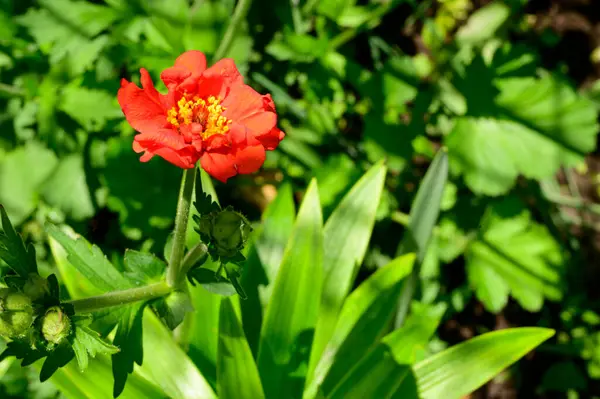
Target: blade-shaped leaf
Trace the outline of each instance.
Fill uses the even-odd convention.
[[[190,359],[173,339],[172,334],[150,310],[144,312],[143,322],[145,357],[143,365],[139,369],[140,374],[160,386],[169,397],[192,399],[216,399],[217,397],[212,389]]]
[[[445,350],[418,363],[413,368],[417,383],[420,398],[426,399],[449,398],[459,398],[472,392],[487,382],[504,369],[519,359],[544,341],[554,335],[554,330],[543,328],[524,327],[490,332]]]
[[[397,328],[401,326],[408,312],[418,278],[420,265],[423,261],[433,230],[439,215],[441,202],[448,175],[448,156],[446,150],[442,149],[437,153],[424,178],[419,188],[411,208],[409,225],[397,251],[397,256],[406,253],[416,253],[416,262],[410,277],[406,281],[398,305],[398,310],[395,324]]]
[[[374,346],[394,315],[394,306],[397,302],[400,287],[404,278],[410,274],[415,258],[413,253],[396,259],[380,269],[359,286],[346,300],[342,309],[333,334],[315,368],[314,376],[305,390],[304,399],[315,398],[320,390],[326,396],[330,393],[343,377],[362,357],[369,349]]]
[[[334,391],[327,397],[334,398],[376,398],[391,397],[411,371],[409,366],[415,362],[418,351],[423,349],[435,331],[446,308],[443,303],[436,306],[423,305],[417,308],[407,320],[403,327],[389,334],[354,367],[336,387]]]
[[[295,386],[302,381],[294,381],[292,374],[299,368],[305,365],[318,313],[322,281],[322,262],[323,254],[322,217],[316,181],[312,180],[308,188],[298,214],[292,235],[287,245],[266,313],[261,335],[258,359],[259,369],[266,397],[289,397],[295,389],[301,390],[301,386]]]
[[[117,289],[126,289],[130,287],[130,284],[124,276],[110,263],[106,257],[98,247],[91,244],[81,236],[75,237],[69,237],[57,227],[51,224],[47,224],[46,229],[49,235],[57,241],[67,251],[69,262],[75,267],[90,281],[103,291],[109,291]]]
[[[295,207],[291,185],[285,184],[279,188],[277,196],[269,205],[262,216],[262,223],[254,233],[254,240],[249,249],[243,277],[243,283],[249,299],[241,302],[243,325],[248,342],[254,354],[258,352],[259,337],[265,309],[268,305],[287,242],[291,234],[295,218]]]
[[[88,398],[91,399],[104,399],[112,397],[112,379],[110,362],[108,356],[102,355],[98,355],[94,361],[90,363],[85,373],[81,373],[78,368],[76,363],[72,362],[54,373],[50,380],[60,391],[64,395],[70,399]],[[165,394],[153,384],[135,373],[129,378],[128,383],[119,399],[137,399],[142,398],[155,399],[161,399],[165,397]]]
[[[257,399],[264,398],[260,377],[253,357],[246,339],[238,316],[229,298],[223,298],[221,302],[219,328],[219,338],[217,372],[218,379],[218,394],[221,399],[233,398],[240,399]]]
[[[365,255],[374,225],[376,213],[381,197],[387,167],[380,161],[368,171],[352,188],[329,217],[324,227],[324,247],[328,249],[324,254],[324,281],[321,305],[312,348],[308,375],[309,379],[324,349],[332,335],[344,300],[350,291],[355,277]]]

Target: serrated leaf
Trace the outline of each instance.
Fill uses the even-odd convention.
[[[164,275],[166,268],[166,264],[161,260],[152,254],[133,250],[127,248],[124,258],[124,262],[126,270],[125,275],[132,282],[139,285],[146,285],[160,281]]]
[[[78,81],[65,87],[62,98],[58,106],[59,109],[66,113],[84,127],[85,130],[89,132],[101,131],[108,120],[122,118],[122,112],[120,110],[113,94],[106,91],[82,87]]]
[[[352,188],[335,209],[325,224],[323,232],[324,236],[324,246],[329,249],[324,253],[324,283],[318,322],[316,327],[314,340],[311,352],[311,364],[309,368],[309,379],[316,364],[333,333],[343,303],[350,291],[356,275],[366,253],[375,221],[376,213],[381,199],[386,171],[383,162],[379,162],[368,171]]]
[[[52,173],[58,162],[53,152],[36,142],[31,142],[5,155],[0,163],[0,203],[4,205],[14,225],[18,225],[31,214],[37,205],[39,192],[43,184]]]
[[[61,159],[56,169],[50,178],[46,182],[42,188],[41,193],[45,201],[50,205],[59,208],[67,215],[75,220],[79,221],[91,217],[94,213],[94,208],[87,183],[84,169],[82,156],[78,154],[71,154]]]
[[[547,76],[541,79],[525,78],[508,78],[494,80],[494,86],[499,92],[493,103],[481,102],[480,115],[457,118],[454,127],[445,140],[450,156],[451,165],[454,171],[463,175],[465,182],[474,192],[489,195],[505,194],[514,184],[517,177],[523,175],[529,178],[540,179],[553,176],[562,165],[572,165],[581,161],[586,154],[595,148],[598,128],[596,109],[588,99],[578,94],[568,85],[551,76]],[[484,86],[481,82],[467,80],[466,84]],[[475,98],[478,93],[473,93],[469,102],[474,103],[481,100]]]
[[[48,223],[46,226],[47,233],[58,242],[67,251],[69,262],[75,267],[89,280],[100,289],[105,292],[111,291],[117,289],[126,289],[130,287],[130,284],[124,276],[110,263],[106,257],[98,247],[91,244],[81,236],[73,237],[69,237],[57,227]]]
[[[145,307],[145,303],[137,303],[126,306],[119,320],[113,343],[117,346],[121,348],[121,351],[114,353],[112,357],[112,370],[114,378],[113,395],[115,397],[119,396],[123,391],[129,376],[134,370],[134,362],[142,366],[143,358],[143,339],[142,322],[143,312]]]
[[[545,227],[533,221],[529,212],[516,197],[508,197],[489,208],[482,224],[482,230],[477,240],[471,243],[466,252],[468,280],[487,309],[493,312],[499,312],[506,303],[508,292],[526,309],[533,312],[541,309],[544,299],[558,300],[562,299],[564,273],[561,269],[565,263],[564,254],[559,245]]]
[[[25,246],[23,240],[17,233],[11,223],[4,207],[0,205],[0,214],[2,223],[0,233],[0,258],[14,271],[20,276],[24,278],[28,278],[29,273],[37,274],[37,265],[36,261],[35,250],[32,245]]]
[[[195,191],[195,200],[194,205],[199,214],[202,215],[208,214],[214,211],[220,210],[221,208],[214,192],[214,187],[207,187],[207,184],[204,184],[205,179],[202,173],[196,173],[196,187],[201,188]]]
[[[313,178],[308,188],[301,206],[276,279],[271,298],[267,307],[261,335],[258,358],[258,365],[266,397],[286,397],[294,389],[293,376],[295,369],[306,363],[312,332],[316,324],[321,292],[323,247],[321,210],[316,182]]]
[[[75,326],[75,334],[73,344],[74,351],[79,367],[82,372],[88,367],[88,355],[95,358],[98,353],[110,355],[119,352],[119,348],[103,340],[98,333],[85,326]]]
[[[484,334],[436,354],[416,364],[413,368],[420,398],[427,399],[436,399],[441,397],[454,398],[459,398],[469,394],[491,379],[505,368],[519,359],[554,334],[553,330],[542,328],[532,328],[526,327],[501,330]],[[398,397],[406,397],[399,394]]]
[[[66,60],[71,68],[72,72],[77,75],[82,73],[92,65],[108,41],[108,37],[103,35],[96,36],[102,31],[110,26],[118,17],[118,12],[108,7],[92,4],[82,1],[58,0],[41,0],[43,9],[29,8],[26,14],[18,17],[17,22],[26,27],[42,50],[50,55],[50,63],[55,64]]]

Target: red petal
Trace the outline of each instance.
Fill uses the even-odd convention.
[[[237,122],[238,121],[253,114],[264,111],[263,96],[258,93],[248,85],[247,84],[233,86],[227,98],[222,101],[222,106],[227,109],[223,112],[224,116]]]
[[[243,79],[236,66],[233,60],[226,58],[219,61],[209,68],[204,71],[198,83],[198,95],[204,98],[212,95],[221,99],[225,99],[231,90],[233,86],[243,84]]]
[[[225,183],[229,178],[237,174],[233,161],[233,157],[229,154],[216,153],[205,152],[201,158],[201,166],[205,171],[218,180]]]
[[[206,70],[206,58],[204,54],[200,51],[196,50],[191,50],[185,52],[175,59],[174,67],[182,67],[188,70],[193,74],[199,75]]]
[[[245,125],[252,133],[256,137],[258,137],[269,133],[275,126],[277,122],[277,117],[275,113],[271,112],[261,112],[238,121],[238,123]]]
[[[262,143],[266,150],[273,150],[277,148],[281,140],[285,137],[285,133],[276,127],[274,127],[271,131],[264,135],[255,137]]]
[[[166,122],[166,114],[162,104],[161,96],[156,90],[148,73],[145,69],[140,69],[141,79],[144,88],[141,89],[133,83],[129,82],[122,82],[122,86],[119,90],[117,95],[119,103],[127,120],[134,129],[143,133],[151,133],[163,127]]]
[[[254,146],[245,147],[239,150],[235,153],[235,164],[237,168],[238,173],[243,174],[247,174],[252,173],[258,170],[264,163],[266,157],[265,148],[261,145]]]
[[[162,128],[150,133],[144,133],[136,135],[134,139],[144,148],[154,147],[155,146],[172,148],[174,150],[180,150],[186,147],[185,139],[177,132],[171,129]]]
[[[155,154],[159,156],[178,167],[185,169],[190,169],[194,167],[198,159],[193,151],[175,151],[172,149],[163,147],[156,150]]]

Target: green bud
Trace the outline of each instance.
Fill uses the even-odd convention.
[[[48,281],[40,276],[36,274],[30,274],[28,279],[23,287],[23,290],[26,295],[30,297],[32,301],[35,301],[42,298],[49,293],[49,288]]]
[[[224,210],[217,214],[213,222],[212,237],[219,254],[225,256],[233,256],[241,249],[247,240],[249,234],[252,230],[249,223],[245,217],[239,213],[231,210]]]
[[[65,340],[70,335],[71,329],[71,322],[69,318],[58,305],[48,309],[42,319],[41,328],[42,334],[47,341],[52,344],[59,344]]]
[[[11,339],[19,337],[24,335],[30,327],[33,321],[33,309],[31,299],[25,294],[9,289],[3,289],[0,293],[0,335]]]

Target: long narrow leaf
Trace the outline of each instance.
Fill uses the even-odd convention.
[[[324,349],[332,335],[344,300],[350,291],[355,277],[365,255],[374,225],[377,210],[383,190],[386,168],[382,161],[373,166],[353,187],[336,208],[327,221],[324,227],[324,246],[328,249],[324,254],[324,283],[320,311],[311,352],[308,375],[309,380]]]
[[[361,358],[368,350],[374,346],[394,315],[394,306],[397,301],[400,284],[404,278],[410,274],[415,257],[411,254],[396,259],[380,269],[359,286],[346,300],[343,307],[333,334],[323,354],[315,368],[314,377],[309,383],[304,392],[304,399],[317,397],[319,390],[326,395],[331,392],[343,377]]]
[[[450,399],[462,397],[471,393],[554,334],[552,329],[527,327],[521,328],[508,329],[487,333],[450,348],[414,365],[414,370],[420,399],[436,399],[442,397]],[[396,397],[406,397],[403,392],[398,392]]]
[[[295,207],[292,188],[290,184],[283,184],[279,189],[276,197],[269,205],[262,216],[262,222],[254,233],[255,237],[249,250],[242,282],[248,296],[247,300],[241,302],[243,324],[246,336],[253,353],[257,353],[261,327],[265,310],[269,302],[287,243],[293,229],[295,218]]]
[[[395,324],[397,329],[402,325],[407,315],[418,280],[420,266],[423,261],[433,230],[439,215],[442,196],[448,177],[448,158],[446,149],[442,149],[438,152],[423,179],[411,208],[409,225],[397,251],[397,256],[407,253],[416,253],[417,259],[410,278],[406,280],[398,306],[398,310]]]
[[[261,336],[258,359],[259,369],[266,397],[281,398],[298,396],[296,389],[301,390],[301,381],[297,381],[292,375],[296,370],[307,363],[308,350],[318,315],[322,282],[322,261],[323,255],[322,216],[316,180],[312,180],[309,186],[299,211],[292,235],[287,246],[266,313]]]
[[[54,373],[50,380],[53,384],[59,388],[61,393],[66,397],[72,399],[88,398],[89,399],[102,399],[111,398],[113,393],[112,379],[113,380],[109,357],[104,355],[98,355],[89,365],[83,374],[78,368],[76,362],[72,362]],[[119,399],[157,398],[158,399],[164,398],[165,394],[153,384],[136,374],[130,376],[126,386]],[[35,365],[41,368],[41,363]]]
[[[411,373],[410,366],[416,359],[417,351],[423,349],[435,331],[446,308],[442,303],[436,306],[424,306],[410,316],[404,326],[383,338],[379,344],[352,369],[328,397],[333,398],[387,398],[392,396],[407,376]]]
[[[229,298],[225,298],[221,301],[219,331],[219,339],[217,373],[218,377],[218,394],[221,399],[233,398],[238,399],[262,399],[264,395],[257,367],[247,342],[237,314]]]

